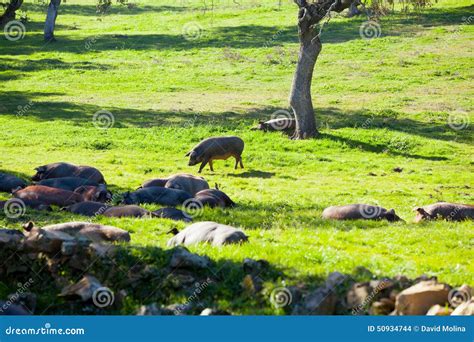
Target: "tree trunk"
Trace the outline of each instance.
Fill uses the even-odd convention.
[[[320,40],[316,36],[315,31],[311,30],[300,35],[300,47],[296,71],[293,80],[290,96],[290,104],[296,119],[296,128],[292,138],[295,139],[306,139],[316,137],[317,131],[314,111],[312,103],[311,92],[311,85],[313,73],[316,61],[322,47]]]
[[[352,3],[349,8],[349,11],[347,16],[350,17],[356,16],[361,14],[361,13],[357,6],[358,5],[358,1],[357,3]]]
[[[20,8],[23,2],[23,0],[11,0],[6,8],[4,12],[0,17],[0,26],[4,26],[6,24],[10,21],[15,19],[16,15],[16,11]]]
[[[307,139],[315,137],[318,133],[316,126],[315,114],[312,103],[311,92],[311,85],[314,68],[319,54],[321,52],[322,46],[319,36],[319,32],[315,32],[314,26],[324,19],[329,11],[333,11],[340,12],[350,6],[355,0],[319,0],[316,2],[309,3],[305,0],[294,0],[299,7],[298,18],[298,28],[300,47],[297,65],[290,94],[290,105],[296,118],[296,129],[291,139]]]
[[[62,0],[51,0],[49,5],[48,7],[44,30],[44,40],[49,42],[50,41],[55,41],[54,32],[56,19],[58,14],[58,9],[60,5],[61,1]]]

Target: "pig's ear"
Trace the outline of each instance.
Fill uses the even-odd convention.
[[[33,170],[36,170],[38,172],[44,172],[46,170],[45,166],[39,166],[41,167],[37,167]]]
[[[394,215],[395,215],[395,211],[392,207],[392,209],[388,210],[388,213]]]
[[[29,221],[23,225],[24,230],[29,231],[27,232],[31,231],[34,226],[34,223],[31,221]]]
[[[185,154],[185,157],[191,156],[190,155],[192,151],[189,151],[189,152]]]

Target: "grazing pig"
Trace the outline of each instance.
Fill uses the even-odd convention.
[[[202,177],[195,176],[190,174],[178,174],[169,177],[167,183],[166,181],[165,187],[175,189],[181,190],[185,191],[189,193],[193,196],[200,191],[205,189],[209,189],[209,185],[207,181]]]
[[[244,167],[242,161],[241,155],[244,148],[244,143],[241,138],[234,136],[227,137],[212,137],[204,140],[192,148],[192,150],[185,155],[190,157],[188,165],[191,166],[201,163],[198,173],[199,171],[199,174],[208,162],[212,172],[213,170],[213,160],[219,159],[224,160],[228,159],[230,157],[234,157],[236,161],[235,165],[235,169],[237,169],[239,162],[242,169]]]
[[[123,206],[116,206],[110,207],[105,210],[103,214],[103,216],[112,217],[143,217],[148,216],[149,218],[152,214],[151,212],[145,209],[135,205],[127,205]]]
[[[207,189],[199,192],[195,195],[195,199],[202,203],[203,205],[207,205],[211,207],[218,207],[216,206],[225,207],[233,207],[235,204],[225,193],[217,189]]]
[[[100,184],[105,183],[104,178],[102,174],[98,169],[88,166],[77,166],[69,163],[59,162],[61,163],[56,163],[40,166],[34,169],[38,172],[32,177],[32,181],[40,181],[44,179],[54,178],[73,177],[77,177],[86,179]]]
[[[165,187],[166,183],[168,182],[168,178],[155,178],[157,179],[152,179],[144,182],[141,186],[140,188],[153,187]]]
[[[71,191],[73,191],[82,186],[99,186],[99,183],[86,179],[78,177],[65,177],[61,178],[51,178],[42,180],[35,184]]]
[[[34,200],[21,200],[22,203],[27,207],[36,210],[52,211],[52,208],[48,205],[44,204],[41,202]],[[20,208],[18,208],[18,205],[12,204],[21,199],[9,199],[11,200],[4,201],[0,201],[0,210],[17,212],[15,211],[18,210],[23,210]],[[9,205],[11,205],[14,207],[9,207]],[[20,202],[20,206],[22,205]]]
[[[292,118],[287,118],[281,117],[283,118],[277,118],[266,121],[259,121],[258,125],[255,127],[251,129],[254,130],[260,130],[265,132],[270,131],[281,131],[290,132],[295,130],[296,126],[296,120]]]
[[[59,189],[38,185],[30,186],[23,189],[17,191],[13,193],[14,197],[18,198],[24,201],[32,201],[37,202],[48,205],[67,206],[76,203],[84,201],[83,197],[81,194],[65,190]]]
[[[26,187],[26,182],[16,176],[3,173],[0,173],[0,192],[6,192],[10,193],[15,190],[17,189]]]
[[[146,188],[139,189],[133,192],[128,192],[124,194],[122,203],[127,204],[141,204],[143,203],[158,204],[170,206],[176,206],[181,204],[188,199],[193,197],[188,193],[181,190],[172,189],[161,187],[148,187]]]
[[[102,215],[108,207],[106,204],[98,202],[90,201],[85,201],[83,202],[77,203],[63,208],[61,209],[75,214],[76,214],[93,217],[93,216]]]
[[[189,245],[203,242],[210,243],[215,246],[221,246],[227,244],[247,242],[248,238],[242,230],[234,228],[235,227],[208,221],[206,222],[201,222],[195,223],[187,227],[168,241],[168,246],[174,246],[182,244]]]
[[[104,225],[87,222],[68,222],[64,223],[56,224],[45,226],[41,228],[44,231],[58,233],[64,233],[74,237],[84,237],[94,242],[113,241],[126,242],[130,242],[130,234],[126,231],[122,229],[111,226]],[[33,222],[30,221],[22,227],[29,232],[36,228]]]
[[[153,210],[153,215],[161,218],[165,218],[178,221],[179,220],[187,222],[191,222],[192,221],[191,217],[182,211],[178,209],[174,208],[161,208],[161,209],[154,211]]]
[[[439,218],[451,221],[460,221],[470,219],[474,219],[474,205],[459,204],[443,202],[439,202],[434,204],[423,207],[419,207],[413,210],[417,211],[417,214],[415,218],[415,222],[419,222],[423,220],[434,220]]]
[[[107,202],[111,200],[112,200],[112,193],[105,188],[107,187],[103,184],[98,185],[100,186],[82,186],[74,190],[74,192],[82,195],[85,202],[86,201]]]
[[[394,209],[388,210],[381,207],[364,204],[353,204],[351,205],[337,206],[333,206],[326,208],[323,212],[322,217],[326,219],[346,220],[365,219],[374,220],[385,219],[391,222],[398,221],[402,219],[396,215]]]

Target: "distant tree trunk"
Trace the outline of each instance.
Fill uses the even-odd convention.
[[[47,41],[55,41],[54,32],[56,19],[58,14],[58,9],[60,5],[61,1],[62,0],[51,0],[49,5],[48,7],[44,30],[44,40]]]
[[[20,8],[23,3],[23,0],[11,0],[9,4],[7,5],[5,10],[3,14],[0,17],[0,26],[4,25],[10,21],[15,19],[16,15],[16,11]]]
[[[298,28],[300,47],[297,65],[293,80],[290,96],[290,104],[296,119],[296,129],[291,139],[307,139],[315,137],[318,133],[317,131],[315,118],[311,95],[311,85],[314,68],[318,56],[322,49],[322,45],[314,26],[321,21],[330,10],[340,12],[349,7],[354,0],[320,0],[314,3],[309,3],[305,0],[294,0],[299,7],[298,18]]]

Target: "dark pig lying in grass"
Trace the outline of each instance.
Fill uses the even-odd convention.
[[[235,165],[235,169],[237,169],[239,162],[242,169],[243,167],[242,158],[241,156],[244,149],[244,143],[241,138],[234,136],[230,136],[228,137],[212,137],[204,140],[192,148],[192,150],[185,155],[190,157],[188,165],[191,166],[201,163],[198,173],[199,171],[199,174],[208,162],[212,172],[213,170],[213,160],[219,159],[220,160],[225,160],[230,157],[234,157],[236,161]]]
[[[208,221],[206,222],[201,222],[195,223],[187,227],[168,241],[168,246],[174,246],[182,244],[186,245],[190,245],[203,242],[210,243],[215,246],[221,246],[227,244],[240,243],[248,241],[248,238],[242,230],[226,225]]]
[[[207,205],[211,207],[218,207],[216,206],[225,207],[231,207],[235,205],[235,203],[223,192],[217,189],[207,189],[199,192],[195,195],[195,199],[204,205]]]
[[[190,222],[192,221],[191,217],[182,211],[178,209],[174,208],[162,208],[153,212],[153,215],[161,218],[165,218],[178,221],[181,220],[181,221]]]
[[[54,163],[41,166],[34,169],[38,172],[32,177],[32,181],[40,181],[44,179],[54,178],[73,177],[77,177],[86,179],[100,184],[105,183],[104,177],[101,172],[97,169],[93,167],[87,166],[78,166],[67,163],[62,162],[58,163]]]
[[[62,208],[62,210],[70,212],[76,214],[80,215],[93,217],[94,216],[102,215],[108,207],[109,206],[103,203],[91,201],[86,201],[78,203]]]
[[[106,186],[103,184],[101,184],[97,186],[81,186],[75,189],[74,192],[82,195],[85,201],[108,202],[108,201],[112,200],[112,194],[111,192],[107,190]]]
[[[88,222],[69,222],[45,226],[41,228],[35,227],[34,223],[30,221],[23,226],[26,231],[30,232],[34,229],[41,229],[45,231],[65,233],[75,237],[84,237],[92,241],[97,242],[109,241],[130,242],[130,234],[125,230],[115,227],[106,225],[96,224]]]
[[[364,204],[350,204],[352,205],[336,206],[332,206],[325,209],[322,214],[322,217],[326,219],[345,220],[354,220],[358,219],[375,220],[385,219],[391,222],[398,221],[402,219],[396,215],[394,209],[388,210],[382,207]]]
[[[140,188],[153,187],[165,187],[166,183],[168,182],[168,178],[156,178],[144,182],[141,186]]]
[[[66,206],[72,205],[72,204],[84,201],[84,199],[81,194],[65,190],[59,189],[38,185],[33,185],[17,191],[13,193],[13,196],[20,199],[24,201],[30,201],[37,202],[43,204],[49,205]]]
[[[78,177],[64,177],[62,178],[51,178],[42,180],[36,183],[36,185],[40,185],[52,187],[70,191],[74,191],[76,189],[82,186],[99,186],[99,183],[86,179]]]
[[[258,125],[255,127],[251,129],[254,130],[260,130],[265,132],[270,131],[278,131],[291,132],[295,130],[296,126],[296,120],[292,118],[287,118],[281,117],[283,118],[277,118],[266,121],[259,121]]]
[[[110,217],[144,217],[149,216],[147,217],[153,216],[151,212],[145,209],[135,205],[127,205],[123,206],[116,206],[110,207],[105,210],[103,214],[103,216]]]
[[[0,173],[0,192],[6,192],[11,193],[11,192],[20,188],[23,188],[27,185],[25,181],[13,175],[8,174],[4,173]]]
[[[144,203],[153,204],[157,204],[169,206],[176,206],[181,204],[188,199],[193,197],[187,192],[181,190],[165,188],[166,187],[148,187],[146,188],[139,189],[133,192],[128,192],[123,195],[123,204],[140,204]]]
[[[471,219],[474,219],[474,205],[459,204],[444,202],[439,202],[434,204],[422,207],[416,208],[417,214],[415,218],[415,222],[419,222],[424,220],[428,220],[443,219],[451,221],[459,221]]]
[[[207,181],[202,177],[196,176],[189,174],[175,174],[177,175],[170,176],[164,187],[181,190],[185,191],[189,193],[193,196],[198,192],[205,189],[209,189],[209,185]]]

